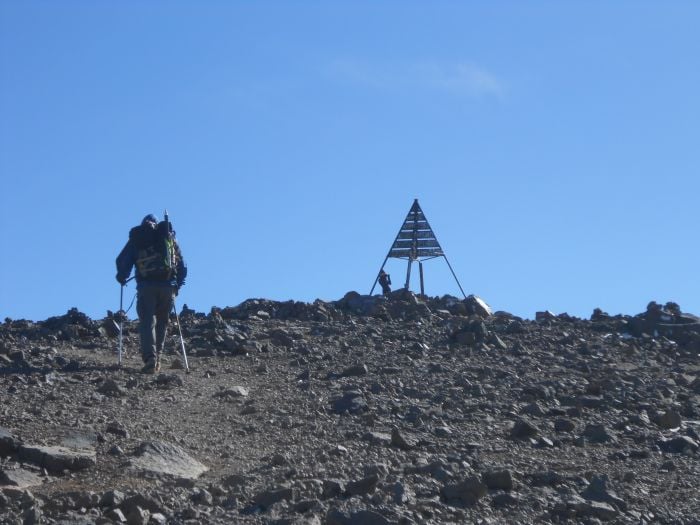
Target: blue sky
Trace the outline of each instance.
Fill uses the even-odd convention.
[[[199,311],[237,304],[251,296],[283,300],[338,299],[351,289],[366,294],[414,198],[418,199],[466,292],[480,295],[494,308],[530,318],[543,309],[588,317],[596,306],[612,313],[638,314],[650,300],[678,302],[684,311],[700,313],[697,234],[700,109],[700,39],[697,35],[698,2],[535,2],[320,2],[168,2],[16,1],[0,2],[0,236],[0,317],[43,319],[75,307],[98,319],[119,306],[114,260],[132,227],[146,214],[169,210],[191,274],[178,300]],[[444,261],[425,262],[426,293],[460,295]],[[387,266],[396,286],[404,281],[406,262],[390,260]]]

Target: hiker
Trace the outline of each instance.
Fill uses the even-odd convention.
[[[388,296],[391,292],[391,279],[389,274],[388,274],[382,269],[380,271],[378,281],[382,288],[383,295]]]
[[[140,225],[130,229],[128,241],[116,259],[117,272],[116,279],[124,287],[134,266],[137,285],[137,308],[142,358],[145,364],[141,372],[152,374],[160,371],[160,358],[163,350],[169,316],[174,304],[174,298],[185,283],[187,268],[166,213],[166,219],[159,223],[156,217],[150,213],[143,219]]]

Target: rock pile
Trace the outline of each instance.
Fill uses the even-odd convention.
[[[651,303],[643,314],[611,316],[597,309],[589,320],[539,311],[532,321],[492,310],[480,298],[421,298],[401,290],[388,297],[370,297],[351,292],[338,301],[306,303],[250,299],[235,307],[213,308],[207,315],[183,307],[181,321],[192,372],[186,375],[179,360],[177,335],[169,335],[164,372],[154,377],[139,374],[137,322],[124,322],[126,357],[121,368],[116,366],[115,314],[95,322],[74,308],[65,315],[38,322],[6,319],[0,330],[0,523],[273,523],[277,524],[544,523],[650,523],[699,524],[700,508],[700,328],[697,320],[672,303]]]

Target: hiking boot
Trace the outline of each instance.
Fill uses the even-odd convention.
[[[141,371],[145,374],[153,374],[157,371],[156,370],[157,363],[155,358],[152,358],[147,361]]]

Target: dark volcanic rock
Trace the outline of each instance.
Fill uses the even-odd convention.
[[[664,429],[669,429],[676,428],[681,426],[682,420],[681,416],[679,412],[674,410],[667,410],[669,411],[657,413],[653,419],[654,423],[655,423],[660,427]]]
[[[417,443],[416,439],[401,431],[397,428],[393,428],[391,436],[391,444],[403,450],[409,450],[415,447]]]
[[[626,510],[627,507],[624,501],[613,492],[607,488],[608,476],[594,476],[586,489],[581,494],[585,499],[609,503],[622,510]]]
[[[374,511],[364,510],[348,513],[340,511],[339,509],[333,508],[328,511],[325,517],[325,521],[326,525],[391,525],[392,522],[381,514]]]
[[[306,303],[252,299],[233,307],[213,308],[208,315],[188,310],[179,317],[192,373],[173,366],[181,362],[179,333],[170,329],[164,345],[165,375],[141,375],[137,320],[122,319],[125,352],[121,368],[116,366],[115,314],[95,323],[77,311],[46,321],[5,320],[0,331],[0,449],[0,523],[213,523],[272,524],[551,523],[692,523],[698,513],[696,480],[700,474],[700,324],[672,304],[652,306],[637,317],[596,312],[590,321],[545,311],[532,321],[503,312],[488,313],[476,303],[449,296],[425,298],[400,289],[389,297],[348,294],[342,301]],[[78,455],[87,455],[89,467],[75,471]],[[63,448],[47,456],[44,445],[59,445]]]
[[[587,424],[583,434],[586,439],[593,443],[604,443],[615,440],[614,434],[604,425],[600,424]]]
[[[351,377],[364,376],[368,374],[368,367],[364,364],[357,364],[359,365],[354,365],[343,370],[339,375],[339,377]]]
[[[279,488],[281,489],[266,490],[256,495],[253,499],[254,506],[260,507],[266,509],[278,502],[286,500],[292,500],[294,497],[294,491],[290,488]]]
[[[163,504],[155,497],[144,494],[136,493],[125,498],[119,505],[119,506],[127,516],[134,514],[141,514],[140,510],[145,510],[152,513],[162,512],[165,510]]]
[[[332,411],[338,414],[347,413],[354,414],[365,411],[368,407],[361,391],[349,391],[344,393],[342,397],[337,398],[332,401]]]
[[[356,495],[360,495],[368,493],[373,491],[379,481],[379,477],[375,474],[355,481],[349,482],[346,487],[347,494],[351,496]]]
[[[111,508],[120,506],[125,499],[125,494],[120,491],[116,490],[110,490],[103,494],[100,500],[100,506],[107,507]]]
[[[473,505],[481,498],[487,494],[487,487],[477,476],[472,476],[460,482],[449,484],[442,488],[442,494],[448,502],[458,500],[467,505]]]
[[[658,443],[661,449],[669,452],[680,453],[687,451],[695,452],[698,451],[699,443],[687,436],[678,436],[670,439],[663,439]]]
[[[514,483],[511,471],[507,470],[494,470],[483,473],[482,478],[484,483],[490,490],[499,489],[509,491],[514,488]]]
[[[510,437],[514,439],[524,439],[531,438],[537,436],[540,432],[539,428],[528,420],[523,418],[520,418],[515,421],[515,423],[510,432]]]
[[[121,397],[126,396],[126,390],[120,386],[112,379],[107,379],[109,380],[104,381],[101,386],[97,390],[98,392],[104,395]]]

